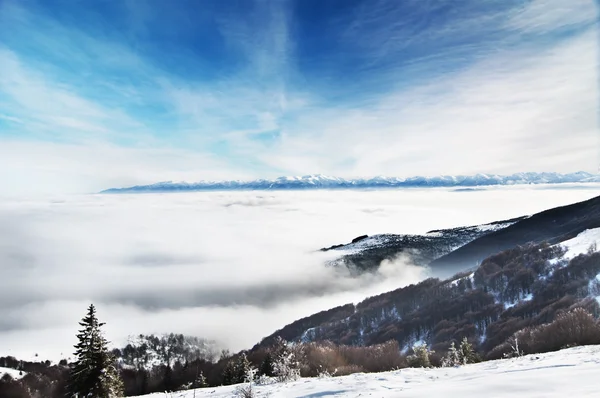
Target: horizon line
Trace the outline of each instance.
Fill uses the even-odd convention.
[[[548,172],[521,172],[510,174],[478,173],[473,175],[445,175],[400,177],[382,176],[347,178],[318,174],[310,174],[299,176],[281,176],[273,179],[229,180],[202,180],[195,182],[179,181],[181,182],[165,181],[148,184],[108,188],[97,193],[171,192],[176,191],[259,190],[351,189],[364,188],[399,188],[422,187],[473,187],[507,185],[582,183],[589,183],[600,182],[600,174],[582,171],[568,173]]]

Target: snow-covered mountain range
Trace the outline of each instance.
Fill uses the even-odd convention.
[[[261,179],[249,181],[234,180],[230,181],[202,181],[194,183],[169,181],[152,184],[120,188],[110,188],[100,193],[134,193],[157,192],[198,191],[225,190],[293,190],[316,189],[354,189],[387,188],[449,187],[470,187],[508,185],[578,183],[600,182],[600,175],[580,171],[566,174],[545,172],[541,173],[529,172],[509,175],[479,174],[471,176],[445,176],[425,177],[419,176],[407,178],[389,177],[380,176],[368,179],[347,179],[323,175],[312,175],[288,177],[280,177],[276,179]]]

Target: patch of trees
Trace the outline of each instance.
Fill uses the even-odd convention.
[[[318,326],[326,322],[330,322],[343,319],[354,313],[355,309],[353,304],[349,304],[337,307],[317,313],[308,317],[302,318],[292,323],[277,331],[270,336],[263,339],[255,348],[270,346],[274,344],[278,338],[291,341],[298,339],[299,336],[307,330]]]
[[[488,355],[488,359],[495,359],[528,354],[555,351],[565,348],[581,345],[591,345],[600,344],[600,323],[585,309],[581,307],[575,307],[568,311],[560,311],[551,323],[528,327],[518,331],[503,343],[495,347]]]
[[[152,367],[155,364],[164,364],[173,367],[177,362],[181,363],[190,362],[198,360],[204,360],[212,362],[218,357],[218,351],[215,342],[195,337],[171,333],[159,336],[140,334],[134,338],[130,338],[130,342],[122,349],[115,349],[111,352],[119,361],[123,367],[146,368]]]
[[[10,357],[0,357],[0,367],[5,367],[18,370],[22,373],[17,380],[6,374],[0,379],[0,397],[13,398],[28,398],[33,397],[56,398],[65,396],[69,370],[65,363],[51,365],[50,361],[36,362],[21,361],[9,356]]]

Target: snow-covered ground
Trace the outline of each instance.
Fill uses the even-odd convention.
[[[567,248],[567,252],[565,257],[572,258],[580,254],[586,253],[591,246],[595,244],[600,248],[600,228],[595,228],[593,229],[589,229],[582,232],[575,237],[569,240],[562,242],[561,245]]]
[[[552,353],[532,355],[513,359],[492,361],[455,368],[417,369],[405,369],[384,373],[356,374],[339,378],[304,379],[294,382],[255,387],[256,397],[302,397],[306,398],[327,397],[423,397],[442,396],[468,398],[495,397],[598,397],[600,389],[600,346],[586,346],[568,349]],[[163,393],[152,394],[144,397],[192,398],[211,397],[235,397],[236,386],[225,387],[200,389],[195,391],[177,392],[167,396]]]
[[[13,379],[19,379],[25,376],[27,372],[22,372],[18,370],[10,368],[2,367],[0,367],[0,378],[4,376],[5,374],[9,374]]]

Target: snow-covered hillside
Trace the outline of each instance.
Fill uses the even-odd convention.
[[[0,378],[1,378],[6,374],[10,375],[13,379],[19,379],[25,376],[27,372],[20,371],[15,369],[3,367],[0,367]]]
[[[507,185],[581,183],[600,182],[600,176],[584,172],[566,174],[554,173],[518,173],[506,176],[490,174],[479,174],[471,176],[447,176],[425,177],[420,176],[407,178],[389,177],[378,177],[367,179],[346,179],[322,175],[313,175],[286,177],[280,177],[272,180],[264,179],[249,181],[202,181],[194,183],[182,182],[161,182],[154,184],[120,188],[113,188],[105,190],[101,193],[131,193],[223,190],[277,190],[300,189],[352,189],[418,187],[469,187]]]
[[[178,362],[182,363],[189,362],[199,359],[213,361],[218,355],[218,343],[205,339],[177,334],[170,333],[162,335],[133,335],[128,337],[127,345],[123,348],[116,351],[116,356],[122,367],[140,368],[144,368],[149,370],[156,366],[167,364],[172,367]]]
[[[586,253],[593,245],[600,247],[600,228],[594,228],[583,231],[574,238],[565,241],[560,244],[568,250],[564,257],[572,258],[580,254]]]
[[[445,396],[466,398],[495,397],[597,397],[600,384],[598,377],[600,373],[600,346],[583,346],[550,353],[525,356],[520,358],[493,361],[453,368],[419,369],[404,369],[385,373],[357,374],[334,378],[307,378],[294,382],[255,387],[256,397],[357,397],[362,396],[385,397],[418,397]],[[171,398],[234,397],[237,386],[200,389],[193,391],[171,393]],[[143,396],[149,398],[165,398],[165,392]]]
[[[421,235],[377,234],[379,235],[357,237],[351,243],[334,245],[320,250],[325,251],[334,251],[339,252],[340,257],[331,260],[328,264],[335,266],[347,266],[353,270],[368,271],[378,269],[383,260],[394,261],[401,253],[415,265],[426,266],[432,261],[486,234],[500,230],[516,223],[526,217],[521,217],[514,219],[480,225],[433,230]]]

